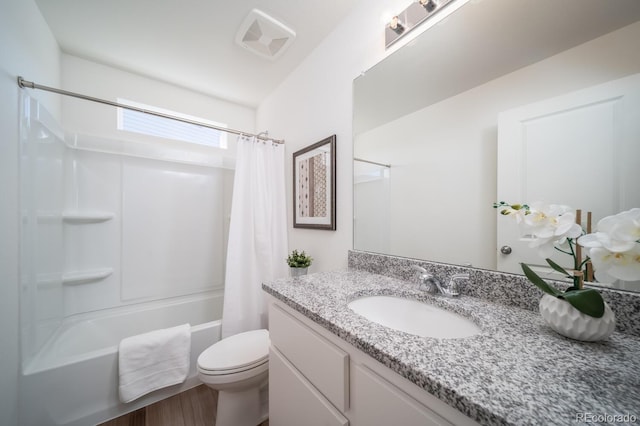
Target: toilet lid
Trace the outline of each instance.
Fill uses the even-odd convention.
[[[262,364],[267,361],[270,343],[268,330],[254,330],[231,336],[221,340],[202,352],[198,358],[198,367],[202,370],[214,372],[242,369],[256,365]]]

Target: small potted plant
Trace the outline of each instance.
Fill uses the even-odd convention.
[[[306,251],[298,252],[297,250],[293,250],[287,258],[286,260],[288,265],[290,266],[291,276],[294,277],[307,274],[308,268],[311,264],[313,259],[304,252]]]

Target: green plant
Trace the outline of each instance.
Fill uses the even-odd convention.
[[[304,252],[306,251],[298,252],[297,250],[293,250],[286,260],[288,265],[295,268],[302,268],[309,267],[311,264],[313,259]]]
[[[565,300],[578,310],[585,314],[595,318],[601,318],[604,314],[604,302],[599,292],[591,288],[580,288],[575,284],[567,289],[563,292],[550,285],[537,275],[528,265],[521,263],[523,271],[527,278],[542,291],[552,296]],[[546,262],[555,270],[564,274],[569,278],[573,278],[572,274],[570,274],[560,266],[547,257]]]

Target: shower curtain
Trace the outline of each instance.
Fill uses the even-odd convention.
[[[227,255],[222,330],[222,338],[242,332],[267,327],[267,318],[266,305],[261,287],[262,282],[285,276],[289,273],[285,260],[287,256],[287,233],[284,170],[284,145],[259,141],[255,137],[251,138],[240,136],[238,142]]]

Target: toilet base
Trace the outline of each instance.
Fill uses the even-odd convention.
[[[263,386],[250,388],[245,390],[235,391],[220,390],[218,394],[218,399],[216,421],[216,426],[257,426],[268,418],[268,403],[265,399],[267,384]]]

